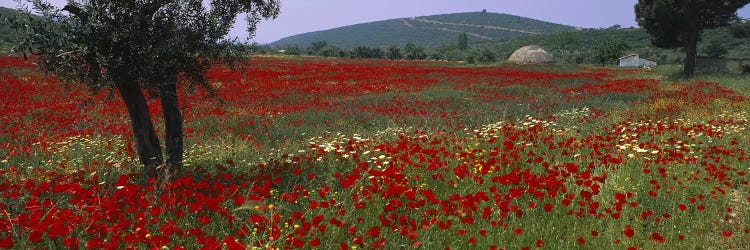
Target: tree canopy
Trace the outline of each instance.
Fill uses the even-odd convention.
[[[463,32],[459,34],[458,38],[457,45],[460,50],[464,50],[468,49],[468,34],[465,32]]]
[[[178,106],[176,86],[179,82],[190,82],[206,86],[203,76],[209,66],[217,60],[226,58],[231,55],[232,42],[225,38],[239,14],[245,13],[248,34],[253,34],[260,19],[276,17],[280,11],[279,0],[213,0],[207,6],[200,0],[125,0],[103,1],[69,1],[61,10],[43,0],[29,0],[33,9],[45,18],[41,21],[31,17],[30,10],[25,9],[26,14],[14,20],[15,26],[23,35],[18,47],[22,52],[37,55],[43,68],[69,81],[85,83],[97,88],[116,87],[127,107],[140,159],[146,178],[155,172],[164,174],[158,177],[167,177],[181,168],[183,151],[182,132],[182,117]],[[148,111],[142,87],[161,97],[165,122],[166,162],[162,156],[161,147]]]
[[[683,48],[686,54],[684,65],[684,75],[688,77],[693,76],[695,69],[695,60],[697,52],[697,44],[700,40],[703,30],[729,25],[731,21],[736,19],[736,11],[750,2],[750,0],[639,0],[635,7],[636,20],[640,26],[646,29],[652,38],[652,42],[655,46],[663,48]]]
[[[593,47],[594,52],[594,56],[600,64],[605,65],[615,63],[620,56],[623,56],[623,53],[630,48],[623,40],[616,40],[612,41],[608,41],[601,45]]]

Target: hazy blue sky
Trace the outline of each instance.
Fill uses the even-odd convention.
[[[376,0],[372,1],[352,0],[282,0],[282,6],[281,15],[275,20],[261,22],[255,36],[252,40],[261,43],[269,43],[288,36],[312,31],[323,30],[360,23],[397,18],[451,13],[480,11],[485,8],[488,12],[503,13],[527,17],[545,21],[587,28],[609,27],[618,24],[624,27],[637,26],[634,17],[633,7],[638,0]],[[232,35],[245,39],[244,26],[241,21],[232,31]],[[0,6],[15,8],[17,4],[12,0],[0,0]],[[741,17],[750,18],[750,5],[738,11]],[[52,0],[52,2],[61,7],[67,0]]]

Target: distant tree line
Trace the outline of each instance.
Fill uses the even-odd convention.
[[[557,62],[567,64],[616,65],[620,57],[635,53],[661,64],[681,64],[685,59],[685,53],[678,49],[667,49],[651,46],[649,34],[644,29],[626,28],[616,25],[605,29],[588,29],[535,36],[521,37],[505,41],[474,41],[465,33],[461,33],[451,42],[446,42],[439,46],[426,48],[412,43],[401,46],[397,45],[383,46],[359,46],[348,49],[343,49],[325,41],[312,42],[308,47],[292,46],[273,47],[255,44],[245,46],[244,52],[263,54],[279,54],[350,58],[369,58],[399,60],[430,60],[463,61],[467,63],[493,63],[505,61],[517,48],[532,44],[539,45],[554,56]],[[750,22],[737,19],[731,26],[707,30],[703,36],[702,42],[698,44],[698,52],[700,56],[720,57],[730,55],[734,57],[750,57],[750,48],[744,45],[750,43]]]
[[[361,45],[348,50],[340,48],[325,41],[312,42],[307,48],[302,48],[298,46],[284,46],[275,49],[269,46],[254,44],[244,51],[255,53],[266,54],[278,53],[290,55],[303,55],[329,57],[350,58],[366,58],[400,60],[433,60],[464,61],[470,63],[489,63],[496,62],[498,58],[498,53],[488,48],[472,48],[469,43],[468,35],[465,33],[460,33],[455,43],[447,43],[434,48],[426,48],[419,46],[414,43],[407,43],[402,47],[394,44],[387,47],[369,46]]]
[[[424,48],[418,46],[413,43],[407,43],[403,48],[396,45],[392,45],[387,48],[361,45],[349,50],[342,49],[325,41],[318,41],[310,44],[307,48],[303,49],[298,46],[286,46],[278,48],[277,52],[289,55],[303,55],[329,57],[350,58],[365,58],[398,60],[402,59],[409,60],[420,60],[427,59],[427,55]],[[257,52],[265,52],[260,50]]]

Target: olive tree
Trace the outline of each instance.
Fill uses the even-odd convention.
[[[231,42],[225,38],[239,15],[244,14],[247,24],[247,32],[252,36],[259,20],[274,18],[280,13],[280,0],[213,0],[208,3],[198,0],[70,0],[61,10],[44,0],[28,0],[34,12],[42,15],[43,19],[34,17],[28,7],[20,9],[27,13],[13,22],[23,36],[17,48],[24,52],[33,54],[41,67],[68,81],[89,84],[93,89],[110,88],[117,89],[127,109],[139,159],[143,166],[144,178],[157,178],[165,181],[182,169],[183,150],[183,119],[178,103],[177,84],[186,83],[209,87],[204,76],[211,64],[233,56]],[[163,157],[159,136],[155,132],[143,90],[157,95],[161,100],[165,129],[166,158]]]

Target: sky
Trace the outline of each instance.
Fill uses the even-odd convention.
[[[278,18],[268,21],[261,21],[253,38],[248,42],[270,43],[288,36],[314,31],[325,30],[348,25],[398,18],[465,12],[475,12],[485,9],[489,12],[515,15],[583,28],[603,28],[619,25],[623,27],[637,27],[633,8],[637,0],[377,0],[373,1],[351,0],[281,0],[281,13]],[[230,33],[230,37],[237,37],[242,41],[248,41],[244,21],[241,17]],[[750,4],[737,12],[741,18],[750,18]],[[12,8],[18,7],[14,0],[0,0],[0,6]],[[57,6],[63,6],[68,0],[50,0]]]

